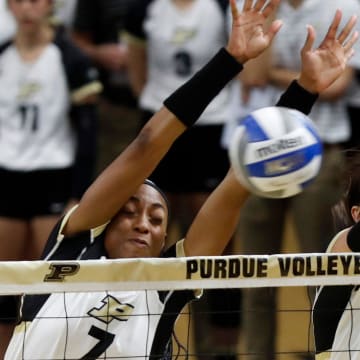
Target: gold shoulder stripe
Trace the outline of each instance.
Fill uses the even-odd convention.
[[[329,351],[325,351],[327,352],[323,352],[316,355],[315,359],[318,360],[329,360],[331,355],[331,352]]]
[[[124,31],[124,32],[121,33],[121,38],[125,43],[136,44],[134,45],[144,46],[146,45],[146,41],[140,38],[130,34],[130,33]]]
[[[94,81],[72,92],[71,97],[72,100],[75,104],[80,103],[87,97],[91,95],[95,95],[101,93],[103,89],[103,85],[98,81]]]

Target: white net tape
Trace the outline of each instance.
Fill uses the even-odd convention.
[[[305,254],[257,256],[232,256],[173,258],[168,259],[150,258],[107,260],[55,261],[32,261],[0,262],[0,294],[17,294],[21,293],[36,294],[59,292],[85,292],[109,290],[139,290],[143,289],[154,290],[204,289],[213,288],[239,288],[293,286],[335,285],[348,284],[360,285],[360,255],[347,253],[329,254],[317,253]]]

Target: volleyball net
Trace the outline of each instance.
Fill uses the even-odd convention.
[[[36,309],[37,315],[30,319],[25,319],[27,325],[37,317],[36,321],[43,321],[43,329],[49,328],[53,321],[65,321],[67,330],[66,347],[78,347],[79,341],[74,335],[75,343],[71,343],[71,324],[82,316],[99,319],[108,326],[113,319],[123,321],[130,316],[148,316],[149,325],[153,320],[146,314],[129,314],[133,311],[131,302],[118,302],[112,294],[118,292],[135,292],[145,290],[147,302],[151,291],[193,290],[197,294],[199,289],[205,289],[204,294],[215,289],[225,292],[219,312],[224,315],[227,311],[227,291],[235,289],[290,289],[290,293],[299,288],[307,289],[315,286],[350,285],[360,285],[360,255],[345,253],[330,254],[318,253],[305,254],[301,253],[281,255],[240,255],[205,257],[171,258],[149,258],[108,260],[32,261],[0,262],[0,295],[34,295],[59,294],[61,303],[67,302],[65,311],[55,311],[53,315],[48,314],[41,319],[41,308]],[[297,308],[298,304],[293,296],[284,309],[277,308],[277,316],[297,330],[297,335],[292,335],[289,330],[285,330],[287,338],[276,349],[276,360],[314,359],[311,324],[311,304]],[[199,336],[195,335],[196,322],[203,323],[202,318],[209,316],[209,309],[200,306],[201,315],[193,313],[200,310],[188,305],[183,311],[177,325],[180,329],[174,344],[176,356],[185,358],[220,359],[212,350],[199,350]],[[105,292],[106,296],[101,300],[106,306],[107,312],[100,316],[101,310],[97,303],[93,303],[93,308],[83,314],[74,313],[77,293],[97,293]],[[84,351],[72,357],[60,356],[64,359],[112,359],[129,358],[126,356],[102,355],[98,347],[99,354],[82,355]],[[231,359],[262,359],[261,354],[242,352],[242,335],[240,335],[238,348]],[[286,345],[290,338],[298,336],[301,323],[303,343],[299,348],[291,348]],[[146,307],[158,318],[160,309],[147,303]],[[37,359],[31,355],[33,350],[28,350],[26,355],[18,359]],[[146,340],[144,353],[149,353],[151,340]],[[27,344],[20,345],[22,350],[32,346],[29,339]],[[251,309],[252,304],[247,304],[247,311],[259,311],[255,308]],[[68,292],[72,298],[66,299],[62,296]],[[146,358],[146,355],[140,355],[135,358]],[[262,329],[260,325],[258,330],[260,335]],[[240,314],[233,313],[230,318]],[[25,339],[24,333],[19,338]],[[20,331],[26,331],[26,326]],[[126,307],[132,311],[127,312]],[[91,335],[98,339],[97,335]]]

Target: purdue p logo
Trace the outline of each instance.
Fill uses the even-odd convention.
[[[51,273],[46,275],[44,279],[45,282],[59,282],[64,281],[66,276],[72,276],[76,274],[79,270],[81,266],[77,263],[51,263],[49,267],[51,271]]]

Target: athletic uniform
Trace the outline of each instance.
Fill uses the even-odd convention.
[[[2,182],[0,193],[1,200],[0,209],[0,216],[20,218],[30,218],[37,215],[58,214],[63,211],[65,203],[72,197],[78,198],[91,180],[87,168],[92,167],[93,155],[91,146],[87,155],[81,145],[89,145],[89,138],[85,139],[94,128],[91,109],[84,106],[73,106],[89,95],[99,92],[102,88],[97,79],[97,72],[86,57],[70,42],[63,31],[58,31],[53,42],[47,45],[40,56],[34,62],[27,62],[22,59],[14,43],[9,41],[0,48],[0,175]],[[74,168],[79,165],[84,169],[83,173]],[[78,179],[71,178],[74,173]],[[26,210],[24,204],[30,204]],[[70,122],[70,111],[73,118]]]
[[[186,303],[195,298],[194,292],[189,290],[179,291],[126,291],[122,292],[110,290],[106,292],[71,293],[58,293],[47,295],[24,296],[23,301],[21,322],[16,328],[5,357],[6,360],[30,359],[128,359],[136,357],[140,359],[151,358],[157,359],[168,358],[171,351],[171,336],[175,320]],[[107,257],[104,245],[106,225],[85,232],[70,238],[64,238],[61,233],[70,212],[56,227],[50,236],[45,251],[44,257],[49,260],[94,259],[102,259]],[[163,257],[185,256],[181,240],[164,253]]]
[[[171,0],[140,0],[130,9],[125,28],[128,41],[143,42],[147,53],[147,81],[139,99],[139,105],[143,112],[143,124],[162,106],[163,100],[172,92],[186,81],[210,59],[218,49],[226,44],[227,37],[226,20],[225,14],[228,0],[197,0],[185,9],[181,9]],[[229,165],[226,151],[219,145],[223,126],[231,118],[231,93],[229,85],[219,93],[208,106],[195,125],[178,139],[152,175],[151,178],[164,190],[170,192],[210,192],[217,186],[226,173]],[[206,147],[202,146],[204,139],[208,140]]]
[[[343,286],[322,286],[318,289],[313,307],[313,315],[312,313],[315,340],[316,356],[317,360],[360,360],[360,333],[359,329],[360,321],[360,297],[359,286],[351,285],[345,285]],[[336,241],[345,230],[335,236],[328,247],[327,252],[331,250]]]

